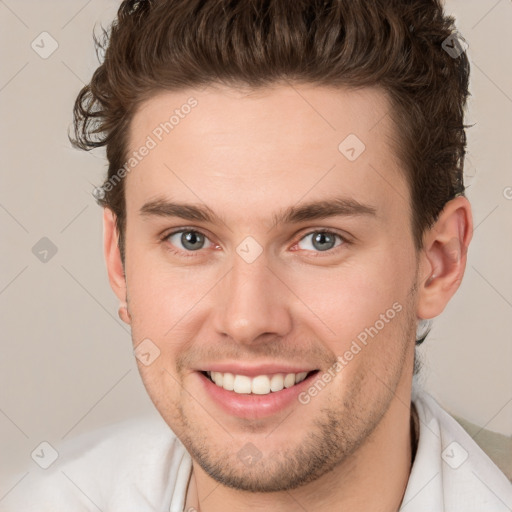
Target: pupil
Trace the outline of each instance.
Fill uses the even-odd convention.
[[[198,233],[194,232],[186,232],[182,234],[182,240],[183,246],[187,248],[192,250],[196,250],[201,248],[193,245],[196,244],[199,242],[200,246],[202,241],[202,237],[203,236]]]
[[[320,250],[327,250],[333,247],[334,241],[334,237],[331,237],[329,234],[325,233],[318,233],[314,238],[314,244],[318,243],[321,244],[325,244],[326,242],[331,245],[328,247],[324,246],[326,245],[321,245],[318,247],[315,245],[316,248]]]

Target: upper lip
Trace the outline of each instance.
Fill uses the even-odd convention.
[[[199,371],[205,371],[225,373],[231,373],[237,375],[244,375],[250,377],[254,377],[260,375],[270,375],[279,373],[286,374],[293,373],[310,372],[317,369],[307,365],[301,366],[293,365],[288,365],[271,363],[254,366],[245,365],[238,363],[217,363],[215,364],[206,365]]]

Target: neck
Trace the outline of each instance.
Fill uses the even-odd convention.
[[[301,487],[287,491],[270,493],[250,493],[236,490],[221,485],[204,472],[194,461],[192,474],[187,495],[185,510],[195,510],[199,512],[243,511],[290,512],[300,509],[324,512],[335,510],[394,512],[399,510],[408,481],[416,446],[416,429],[410,407],[410,388],[408,392],[395,395],[387,412],[374,430],[350,457],[340,463],[336,468],[314,481]]]

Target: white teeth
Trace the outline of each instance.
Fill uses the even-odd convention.
[[[294,385],[295,383],[295,374],[291,373],[292,374],[287,374],[284,379],[284,387],[288,388]]]
[[[306,378],[308,372],[299,372],[301,373],[297,373],[295,379],[295,383],[298,383],[302,381]]]
[[[223,385],[223,374],[219,372],[212,372],[211,378],[218,386],[222,387]]]
[[[290,387],[303,381],[309,372],[300,372],[296,374],[292,373],[286,374],[275,374],[271,376],[265,375],[260,375],[253,378],[243,375],[235,375],[231,373],[211,372],[208,371],[207,373],[217,386],[221,387],[229,391],[233,391],[240,394],[250,394],[250,393],[262,395],[268,394],[271,392],[277,392]]]
[[[252,393],[257,394],[266,394],[270,393],[270,379],[265,375],[261,375],[252,379],[251,387]]]
[[[247,376],[240,375],[236,375],[234,379],[234,388],[233,390],[237,393],[243,394],[247,394],[251,393],[251,378]]]
[[[223,380],[222,387],[227,390],[232,391],[234,390],[234,375],[231,373],[224,373],[223,376]]]
[[[281,391],[284,387],[284,378],[282,374],[276,374],[274,375],[273,375],[270,381],[270,388],[272,392]]]

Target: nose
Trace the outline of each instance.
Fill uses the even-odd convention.
[[[244,261],[238,254],[234,254],[232,268],[226,277],[222,280],[217,289],[215,320],[214,324],[218,333],[228,336],[240,344],[249,345],[268,343],[269,339],[278,339],[290,332],[292,325],[290,297],[291,293],[276,274],[267,264],[266,259],[262,253],[257,260],[251,263]]]

